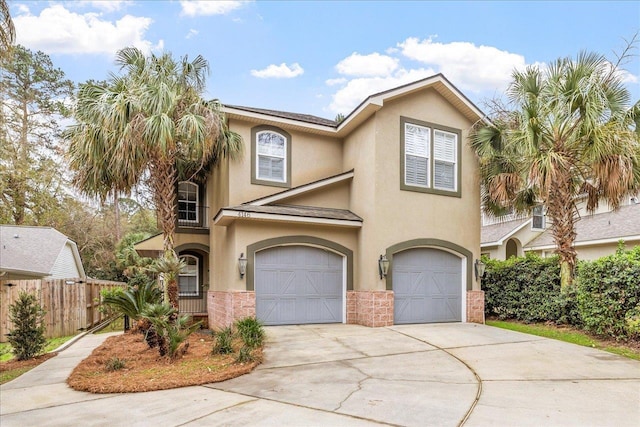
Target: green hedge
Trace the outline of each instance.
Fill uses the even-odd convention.
[[[568,292],[561,292],[559,263],[557,258],[540,258],[534,255],[528,255],[524,258],[513,258],[506,261],[486,260],[487,272],[482,282],[485,293],[485,307],[486,315],[504,320],[509,319],[527,322],[544,322],[549,321],[574,325],[594,333],[619,339],[640,339],[640,246],[630,251],[626,252],[619,250],[616,254],[591,262],[585,261],[579,262],[574,286]]]
[[[485,294],[485,308],[487,316],[495,316],[502,320],[509,319],[514,319],[526,322],[540,322],[550,320],[557,321],[562,315],[560,296],[560,269],[556,258],[542,258],[535,256],[528,255],[524,258],[512,258],[506,261],[486,260],[487,268],[482,283]]]
[[[617,339],[638,338],[639,329],[636,324],[640,317],[640,247],[636,247],[630,252],[619,251],[614,255],[608,256],[592,262],[583,262],[579,265],[577,277],[577,305],[585,329],[596,334],[609,336]]]

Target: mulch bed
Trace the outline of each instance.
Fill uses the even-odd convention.
[[[25,368],[29,368],[34,367],[57,355],[57,353],[47,353],[31,359],[25,360],[17,360],[13,359],[0,363],[0,372],[3,372],[11,370]]]
[[[138,333],[128,333],[110,337],[77,366],[67,380],[68,385],[76,390],[99,393],[141,392],[191,386],[227,380],[251,372],[262,360],[262,349],[256,349],[253,353],[255,361],[248,363],[235,363],[235,354],[227,355],[212,354],[214,340],[210,333],[203,331],[194,333],[188,339],[189,346],[185,354],[173,361],[160,356],[157,348],[149,348],[143,339],[143,335]],[[106,368],[115,357],[124,362],[124,368],[110,371]]]

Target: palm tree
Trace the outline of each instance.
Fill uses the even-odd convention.
[[[84,192],[103,197],[111,191],[127,193],[144,180],[151,188],[163,235],[163,245],[166,258],[175,258],[174,241],[176,222],[176,184],[179,178],[187,179],[205,171],[224,157],[236,158],[241,155],[243,148],[241,137],[227,129],[219,101],[204,101],[201,96],[205,86],[205,77],[209,70],[207,61],[200,55],[190,62],[186,56],[177,62],[169,53],[145,56],[139,49],[130,47],[117,52],[116,62],[124,73],[120,76],[111,74],[106,84],[87,83],[80,88],[75,114],[77,124],[67,129],[66,136],[70,142],[68,154],[76,185]],[[178,301],[169,301],[174,307]]]
[[[0,0],[0,59],[5,59],[10,57],[11,49],[12,46],[15,41],[15,28],[9,12],[9,7],[6,0]]]
[[[528,214],[532,206],[545,204],[561,266],[561,282],[564,290],[571,284],[577,256],[574,246],[576,222],[579,218],[577,204],[582,195],[586,198],[587,211],[593,212],[603,200],[613,209],[617,209],[626,196],[636,193],[640,185],[640,148],[633,121],[640,107],[640,102],[630,108],[630,94],[624,86],[617,67],[602,56],[592,53],[581,53],[575,60],[568,58],[558,59],[543,70],[532,65],[524,71],[515,71],[507,93],[514,110],[502,112],[491,124],[483,123],[477,126],[472,133],[471,143],[479,157],[483,204],[486,212],[498,215],[513,207],[517,213]]]

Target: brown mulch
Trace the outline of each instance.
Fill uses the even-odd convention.
[[[32,368],[57,355],[57,353],[47,353],[42,355],[34,357],[35,358],[24,360],[17,360],[13,359],[0,363],[0,372],[3,372],[16,369],[27,368]]]
[[[173,361],[160,356],[157,348],[149,348],[140,333],[128,333],[110,337],[77,366],[67,380],[67,384],[76,390],[98,393],[142,392],[190,386],[222,381],[249,373],[262,361],[262,348],[253,351],[254,362],[241,364],[235,362],[235,354],[225,355],[212,354],[214,338],[204,331],[193,333],[188,339],[189,346],[185,354]],[[124,362],[124,368],[112,371],[107,370],[107,366],[115,357]]]

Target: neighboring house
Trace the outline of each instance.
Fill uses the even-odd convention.
[[[48,278],[52,279],[67,278],[85,278],[85,273],[76,244],[66,236],[51,227],[0,225],[0,280],[23,280]]]
[[[578,207],[581,218],[576,223],[576,233],[575,246],[579,259],[586,260],[592,260],[615,253],[620,240],[624,241],[627,249],[640,244],[640,204],[636,203],[635,199],[631,199],[628,205],[622,207],[617,211],[609,211],[606,206],[601,207],[593,214],[588,214],[581,203]],[[492,220],[483,216],[483,222],[481,238],[482,254],[494,259],[507,259],[513,256],[521,256],[527,252],[534,252],[544,257],[554,255],[555,245],[550,229],[547,225],[542,210],[536,209],[529,218],[517,218],[509,217]]]
[[[213,170],[205,186],[186,181],[178,184],[178,228],[175,241],[177,253],[189,263],[179,279],[181,311],[207,312],[210,327],[226,326],[236,319],[253,314],[267,325],[341,322],[375,326],[409,323],[483,321],[484,297],[472,268],[480,255],[480,202],[477,158],[468,143],[469,130],[485,116],[441,74],[370,96],[340,123],[314,116],[239,106],[224,106],[230,130],[240,133],[246,144],[245,158],[235,161],[225,160]],[[162,236],[156,236],[135,245],[140,254],[157,256],[162,251]],[[239,272],[246,264],[246,275]]]

